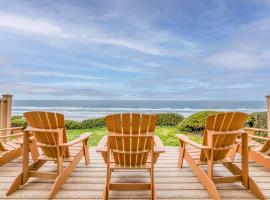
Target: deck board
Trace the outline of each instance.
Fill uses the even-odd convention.
[[[194,175],[188,165],[184,161],[184,166],[181,170],[177,166],[177,147],[166,147],[166,153],[162,154],[155,166],[155,180],[158,198],[166,200],[183,199],[212,199]],[[93,200],[102,199],[105,179],[105,165],[100,155],[96,153],[94,148],[90,148],[91,162],[90,166],[85,166],[83,160],[78,166],[65,183],[54,199],[91,199]],[[35,178],[31,178],[29,182],[23,187],[11,195],[8,199],[47,199],[48,192],[52,186],[53,180],[44,180]],[[21,159],[17,159],[10,163],[0,167],[0,199],[7,199],[5,195],[6,190],[19,172],[21,168]],[[222,199],[256,199],[256,197],[248,191],[243,188],[240,183],[228,183],[217,185]],[[251,162],[250,165],[250,174],[254,179],[262,190],[267,199],[270,199],[270,170]],[[109,194],[111,199],[149,199],[151,194],[147,191],[113,191]],[[130,180],[138,182],[149,180],[147,172],[139,172],[129,173],[124,171],[113,174],[112,181],[118,181],[125,182]],[[219,165],[215,167],[215,175],[220,175],[229,174],[223,166]],[[46,170],[54,171],[55,167],[53,163],[48,163],[41,169]],[[236,158],[239,165],[241,159]]]

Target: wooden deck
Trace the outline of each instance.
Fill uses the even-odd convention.
[[[187,164],[184,162],[184,168],[182,169],[177,168],[177,163],[178,149],[175,147],[166,147],[166,153],[162,154],[158,162],[155,167],[155,181],[158,195],[158,199],[211,199],[211,198],[197,179]],[[102,199],[105,179],[105,166],[100,155],[95,152],[95,148],[91,148],[91,164],[86,167],[83,161],[81,162],[64,185],[61,191],[56,195],[56,199]],[[9,197],[8,199],[46,199],[50,188],[53,185],[51,181],[32,178],[29,183]],[[0,199],[6,199],[5,192],[20,170],[21,163],[21,159],[18,159],[4,166],[0,167]],[[222,199],[256,199],[256,197],[246,190],[239,184],[233,183],[235,184],[221,184],[218,186]],[[250,163],[250,173],[264,193],[267,199],[270,199],[270,171],[254,163]],[[148,191],[133,192],[127,191],[123,192],[117,191],[113,191],[109,194],[111,199],[149,199],[150,195]],[[148,180],[148,174],[143,172],[129,173],[123,172],[119,172],[113,175],[113,180],[125,181],[128,179],[132,179],[137,181]],[[221,166],[215,166],[215,175],[224,174],[228,174],[226,170]],[[54,170],[54,163],[49,163],[42,168]]]

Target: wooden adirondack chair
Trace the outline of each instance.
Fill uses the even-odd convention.
[[[22,142],[23,144],[22,138],[23,134],[22,127],[14,127],[10,128],[0,129],[0,166],[1,166],[21,156],[22,156],[23,149]],[[37,147],[34,140],[30,140],[30,142],[29,146],[33,161],[37,159],[38,153]]]
[[[104,193],[104,199],[109,199],[109,190],[151,190],[151,195],[152,199],[156,199],[156,196],[154,182],[154,171],[155,155],[154,132],[156,125],[156,121],[157,119],[155,115],[135,114],[118,114],[114,115],[106,116],[106,122],[108,131],[107,144],[107,152],[106,156],[107,170],[106,185]],[[111,173],[119,170],[146,170],[150,172],[150,183],[111,183]],[[156,154],[159,150],[159,153],[164,152],[164,147],[162,146],[156,149]],[[103,143],[101,148],[104,148]]]
[[[269,169],[270,169],[270,130],[261,129],[255,128],[245,128],[248,134],[249,140],[249,160],[255,161],[256,163],[260,164]],[[235,148],[232,150],[231,155],[231,159],[234,159],[235,155],[238,152],[241,156],[241,143],[237,142],[236,143]],[[257,133],[268,133],[268,136],[261,136],[254,134]]]
[[[154,165],[158,159],[160,155],[160,153],[164,153],[165,152],[165,148],[162,142],[158,136],[156,135],[154,135]],[[103,159],[106,165],[107,163],[107,154],[108,156],[107,146],[108,136],[106,135],[102,137],[102,138],[99,142],[96,151],[100,153],[101,153]],[[142,120],[147,120],[147,117],[141,117],[140,114],[136,113],[131,114],[125,113],[127,114],[122,114],[123,116],[127,115],[131,115],[130,118],[132,119],[139,120],[137,121],[132,122],[131,127],[134,127],[134,134],[138,133],[139,129],[140,125],[141,127]],[[138,128],[135,127],[138,126]]]
[[[62,114],[49,112],[27,112],[24,113],[28,126],[24,131],[23,156],[23,163],[22,172],[17,177],[8,190],[6,194],[9,195],[18,189],[22,185],[26,183],[30,177],[33,177],[49,179],[56,179],[50,192],[49,193],[49,199],[53,198],[58,191],[83,157],[84,155],[86,164],[89,164],[88,141],[90,133],[83,134],[78,138],[67,143],[67,138],[65,126],[64,117]],[[37,142],[37,145],[41,148],[42,154],[38,156],[38,159],[29,165],[29,149],[30,135],[32,133]],[[55,172],[38,171],[38,169],[44,165],[48,161],[53,161],[57,166],[57,171]],[[64,162],[69,163],[64,167]]]
[[[203,141],[202,145],[193,142],[183,135],[177,135],[180,142],[179,155],[179,159],[178,163],[180,168],[182,168],[183,160],[186,160],[197,177],[202,183],[206,189],[211,195],[213,199],[217,200],[221,199],[215,184],[240,181],[245,188],[251,190],[255,195],[261,199],[266,199],[256,184],[249,175],[248,162],[248,138],[247,134],[243,129],[248,115],[244,113],[234,112],[227,112],[229,113],[224,113],[208,116],[206,121]],[[232,161],[229,157],[229,151],[233,148],[238,136],[241,136],[242,146],[242,170],[235,164]],[[234,176],[222,177],[215,177],[213,174],[214,164],[221,164],[231,172]],[[201,165],[207,165],[208,169],[206,173]]]

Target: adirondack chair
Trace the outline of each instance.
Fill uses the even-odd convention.
[[[107,168],[106,185],[104,193],[104,199],[107,200],[109,197],[109,190],[151,190],[151,198],[156,200],[156,196],[154,182],[154,174],[155,152],[164,152],[164,147],[162,146],[154,150],[155,146],[154,142],[154,132],[156,125],[156,121],[157,119],[155,115],[135,114],[118,114],[114,115],[106,116],[106,123],[108,131],[107,144],[107,149],[106,160]],[[131,171],[146,170],[150,172],[150,182],[146,183],[111,183],[111,176],[112,172],[116,172],[118,170],[129,170]],[[103,149],[103,145],[100,147]]]
[[[84,155],[86,165],[89,164],[88,139],[91,134],[87,133],[80,135],[80,137],[67,143],[67,138],[65,126],[64,117],[62,114],[49,112],[27,112],[24,113],[28,126],[24,131],[23,156],[23,163],[22,172],[17,177],[8,190],[6,194],[7,196],[14,192],[27,182],[30,177],[33,177],[49,179],[55,179],[53,186],[49,193],[49,199],[53,198],[58,191],[83,157]],[[29,150],[30,134],[33,134],[38,146],[40,147],[42,153],[38,157],[38,159],[29,165]],[[57,171],[55,172],[38,171],[38,169],[44,165],[48,161],[53,161],[57,166]],[[69,163],[64,166],[64,162]]]
[[[249,160],[255,161],[256,163],[260,164],[266,168],[270,169],[270,130],[261,129],[255,128],[245,128],[248,134],[249,140]],[[241,143],[237,142],[236,143],[235,148],[232,150],[231,155],[231,159],[234,159],[235,155],[238,152],[241,156]],[[261,136],[254,134],[257,133],[268,133],[267,136]]]
[[[161,140],[160,139],[157,135],[154,135],[154,164],[156,163],[160,155],[160,154],[165,152],[165,148]],[[106,165],[107,163],[107,154],[108,156],[107,146],[108,136],[106,135],[102,137],[102,138],[99,142],[96,151],[100,153],[101,153],[103,159]],[[141,117],[140,114],[134,113],[130,115],[131,121],[134,117],[135,121],[133,122],[132,120],[131,126],[134,131],[134,135],[135,134],[139,133],[139,127],[141,126],[142,120],[147,120],[147,117]],[[127,112],[126,114],[122,114],[123,116],[128,115],[129,115]],[[142,116],[144,116],[143,114]],[[139,121],[136,121],[137,120]],[[154,130],[153,131],[154,133]]]
[[[21,156],[22,156],[23,149],[22,142],[22,138],[23,134],[22,127],[12,127],[10,128],[0,129],[0,166],[1,166],[8,163],[13,160]],[[34,140],[30,140],[30,142],[29,146],[33,161],[37,159],[38,153],[37,147]]]
[[[197,177],[202,183],[213,199],[217,200],[221,199],[215,184],[240,181],[245,188],[251,190],[259,199],[266,199],[251,177],[249,177],[248,158],[248,134],[243,130],[248,114],[237,112],[227,112],[229,113],[224,113],[208,116],[206,121],[203,140],[203,144],[201,145],[190,140],[183,135],[178,134],[177,136],[180,142],[179,151],[179,157],[178,164],[181,169],[183,165],[183,160],[186,160]],[[233,148],[238,136],[241,136],[242,148],[242,169],[232,162],[228,155],[230,150]],[[234,175],[232,176],[227,176],[217,177],[213,175],[214,164],[221,164],[229,171]],[[203,165],[207,165],[207,173],[202,167]]]

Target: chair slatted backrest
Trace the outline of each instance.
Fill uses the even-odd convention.
[[[131,114],[127,113],[128,114],[120,114],[110,115],[106,117],[106,123],[109,134],[109,147],[114,159],[114,162],[118,165],[122,166],[131,167],[145,165],[147,161],[148,156],[151,151],[152,146],[154,138],[154,132],[156,125],[157,118],[155,115],[139,114],[135,113]]]
[[[206,121],[205,128],[204,132],[203,145],[209,146],[214,148],[213,160],[215,161],[220,160],[226,158],[227,155],[230,150],[230,148],[235,142],[238,136],[237,134],[226,134],[226,131],[236,131],[244,128],[248,115],[244,113],[238,112],[228,112],[224,113],[218,114],[208,116]],[[206,157],[204,152],[201,152],[200,159],[202,161],[206,161]],[[208,132],[212,130],[213,131],[220,131],[220,134],[215,134],[213,135]]]
[[[59,113],[47,112],[38,111],[34,111],[32,112],[25,112],[24,115],[28,125],[29,126],[33,128],[44,129],[63,129],[63,133],[54,133],[43,131],[45,132],[35,132],[33,133],[35,138],[37,142],[41,144],[52,145],[58,145],[62,143],[66,143],[67,141],[67,137],[66,133],[64,117],[63,115]],[[45,156],[47,156],[51,158],[57,158],[58,156],[56,147],[47,147],[41,146],[41,148]],[[69,155],[68,148],[65,148],[63,154],[64,157],[69,157]]]

